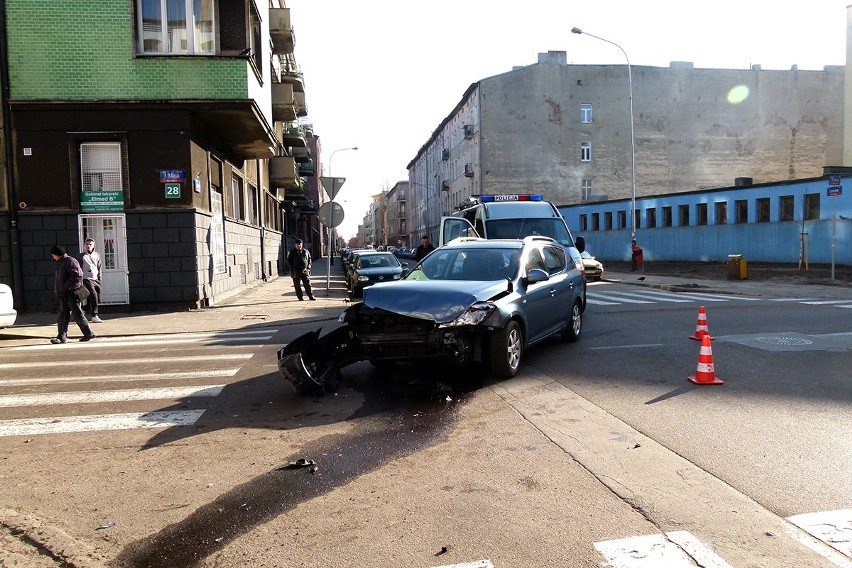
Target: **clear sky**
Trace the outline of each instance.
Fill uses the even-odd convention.
[[[372,196],[408,177],[406,167],[442,120],[451,112],[471,83],[536,62],[538,52],[567,51],[568,64],[625,64],[624,55],[618,48],[589,36],[570,33],[572,26],[619,44],[629,56],[631,65],[668,66],[671,61],[691,61],[696,68],[748,69],[754,63],[765,69],[788,69],[819,70],[828,65],[846,65],[846,7],[852,0],[811,0],[807,2],[781,2],[777,0],[527,0],[510,2],[505,0],[287,0],[296,39],[295,56],[304,74],[308,117],[323,148],[322,162],[332,176],[348,178],[336,199],[344,207],[345,219],[338,229],[342,237],[354,236],[368,209]],[[329,165],[332,151],[355,146],[359,149],[337,152]]]

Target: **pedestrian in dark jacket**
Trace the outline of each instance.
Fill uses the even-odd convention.
[[[67,333],[70,320],[73,317],[83,335],[80,341],[89,341],[95,337],[83,313],[80,300],[75,291],[83,287],[83,272],[77,260],[67,254],[63,247],[57,245],[52,247],[51,252],[52,257],[57,263],[57,269],[55,275],[55,292],[59,300],[59,314],[57,323],[58,331],[57,337],[50,340],[52,344],[68,343]]]
[[[302,289],[302,285],[304,285],[304,290],[310,300],[316,300],[312,293],[310,278],[310,274],[312,263],[310,252],[303,248],[303,243],[301,239],[296,239],[294,248],[289,252],[286,260],[286,264],[292,278],[297,296],[300,301],[304,300]]]
[[[435,247],[431,244],[427,235],[424,235],[421,240],[421,245],[416,248],[415,251],[414,260],[418,261],[425,257],[431,252],[435,250]]]

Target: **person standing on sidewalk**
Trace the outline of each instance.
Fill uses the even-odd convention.
[[[292,278],[297,296],[300,301],[304,300],[302,289],[302,284],[310,300],[316,300],[312,293],[310,281],[310,274],[312,262],[310,252],[303,248],[303,241],[300,239],[296,239],[294,248],[289,253],[286,260],[286,264]]]
[[[631,272],[644,272],[643,255],[643,250],[637,243],[635,239],[633,239],[632,242],[631,252],[632,256],[631,261]]]
[[[102,272],[100,255],[95,249],[95,243],[93,238],[90,237],[85,240],[85,251],[80,254],[79,262],[83,272],[83,284],[89,292],[89,296],[86,301],[86,312],[88,312],[89,320],[94,323],[103,323],[98,313],[101,293],[101,278]]]
[[[73,317],[84,336],[79,341],[89,341],[96,336],[91,330],[82,310],[81,301],[77,295],[76,290],[83,288],[83,272],[77,260],[67,255],[65,249],[58,245],[54,245],[51,250],[51,255],[58,265],[55,275],[55,291],[59,300],[59,314],[57,323],[58,331],[57,337],[50,340],[53,344],[67,343],[67,333],[70,320]]]

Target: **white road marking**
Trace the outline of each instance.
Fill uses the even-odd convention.
[[[490,560],[481,560],[477,561],[449,565],[440,566],[435,568],[494,568],[494,567]]]
[[[223,360],[231,361],[236,360],[246,360],[252,358],[253,354],[238,354],[214,355],[182,356],[176,357],[155,357],[133,358],[111,359],[86,359],[86,366],[89,367],[96,365],[122,365],[142,363],[164,363]],[[46,361],[44,362],[10,363],[0,363],[0,369],[14,369],[29,368],[52,367],[68,367],[68,361]]]
[[[587,297],[586,303],[592,305],[617,305],[620,303],[618,302],[610,302],[598,300],[596,300],[591,297]]]
[[[595,549],[605,557],[612,568],[655,568],[663,565],[669,568],[693,568],[697,565],[707,568],[732,568],[731,566],[688,532],[684,531],[676,531],[668,533],[640,536],[594,543]]]
[[[620,296],[611,293],[607,294],[602,294],[596,293],[592,295],[587,294],[587,298],[590,296],[596,299],[601,298],[605,300],[609,300],[621,303],[648,304],[655,302],[634,299]]]
[[[635,348],[660,347],[662,347],[666,344],[635,344],[631,345],[604,346],[598,347],[592,347],[586,348],[589,350],[601,350],[612,349]]]
[[[838,566],[846,568],[852,567],[852,563],[849,559],[852,555],[852,509],[803,514],[789,517],[786,519],[821,542],[813,542],[808,538],[804,538],[798,531],[790,530],[789,534],[810,548],[824,556]],[[824,548],[820,543],[828,544],[829,549]]]
[[[852,308],[852,304],[847,304],[849,305],[841,305],[837,307],[844,308]]]
[[[640,294],[624,292],[619,291],[618,294],[622,295],[643,297],[659,301],[682,303],[691,303],[695,301],[692,299],[684,299],[676,295],[668,295],[663,293],[651,292],[644,292]]]
[[[772,298],[774,299],[769,299],[769,301],[780,302],[801,302],[806,301],[813,300],[813,298]]]
[[[143,336],[99,337],[93,340],[97,343],[87,342],[77,342],[72,339],[67,343],[56,345],[48,343],[14,347],[10,348],[11,351],[26,351],[52,349],[88,348],[96,344],[99,348],[170,344],[209,342],[213,345],[251,341],[269,341],[277,331],[265,329],[240,332],[215,332],[176,334],[164,334],[156,336],[147,335]]]
[[[192,425],[200,418],[205,410],[183,410],[181,411],[160,411],[144,413],[133,413],[24,419],[0,421],[0,436],[27,435],[33,435],[110,430],[144,428],[163,428]]]
[[[230,377],[236,375],[240,368],[222,369],[204,371],[176,372],[165,374],[161,373],[151,374],[133,374],[116,376],[112,375],[103,375],[66,377],[14,379],[0,378],[0,387],[9,386],[25,386],[66,383],[89,383],[112,382],[151,381],[209,378]],[[268,366],[278,368],[275,364]]]
[[[218,396],[226,385],[206,385],[201,386],[175,387],[102,391],[64,392],[10,395],[0,395],[0,407],[12,407],[69,404],[85,404],[107,402],[153,400],[166,400]]]
[[[844,300],[830,300],[808,301],[804,301],[800,303],[810,305],[828,305],[845,304],[849,304],[852,300],[852,299],[848,299]],[[846,306],[839,306],[842,307],[848,307]]]

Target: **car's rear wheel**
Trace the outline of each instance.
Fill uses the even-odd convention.
[[[573,304],[571,312],[570,318],[562,334],[563,340],[570,342],[575,342],[579,339],[582,329],[582,312],[583,312],[580,300],[579,299]]]
[[[494,333],[491,339],[489,349],[489,367],[492,374],[499,378],[511,378],[517,374],[522,357],[524,344],[523,334],[519,325],[516,321],[512,320],[507,323],[505,328]]]

